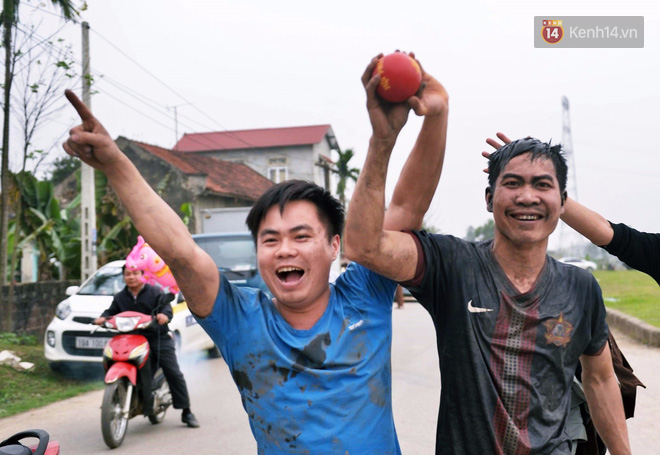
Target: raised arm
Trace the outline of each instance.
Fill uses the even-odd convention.
[[[377,96],[375,91],[380,79],[378,75],[370,76],[379,57],[375,57],[367,68],[362,78],[367,94],[367,107],[373,130],[366,161],[357,183],[349,209],[346,227],[345,244],[347,257],[375,271],[398,281],[405,281],[414,277],[417,261],[417,251],[412,237],[397,230],[418,228],[435,189],[442,166],[447,120],[447,95],[442,86],[429,75],[424,74],[423,79],[426,87],[421,97],[411,97],[406,103],[385,104]],[[409,190],[401,180],[397,186],[397,195],[387,215],[387,224],[385,228],[384,203],[385,180],[390,157],[398,135],[405,124],[411,106],[418,115],[425,116],[424,125],[413,151],[415,157],[407,161],[403,180],[414,186]],[[421,195],[419,202],[404,196],[403,191],[409,191],[416,197]],[[421,170],[425,165],[422,159],[432,159],[427,169]],[[410,213],[410,220],[405,219],[406,213]],[[421,188],[426,183],[430,188]],[[421,180],[428,177],[427,182]]]
[[[584,206],[568,197],[566,200],[564,214],[560,217],[565,223],[585,237],[597,246],[607,246],[612,240],[614,232],[609,222],[600,214]]]
[[[423,77],[424,88],[420,97],[413,97],[408,102],[415,113],[420,116],[424,116],[423,124],[414,146],[405,163],[394,190],[393,196],[385,214],[384,229],[389,230],[417,230],[421,229],[424,217],[434,196],[441,174],[444,160],[448,120],[448,96],[443,86],[431,76],[424,72]]]
[[[613,455],[630,454],[630,447],[621,394],[613,368],[609,346],[607,343],[604,350],[598,355],[594,356],[583,355],[580,359],[582,366],[582,382],[590,413],[597,431],[607,446],[609,453]]]
[[[196,315],[205,316],[210,313],[218,291],[219,279],[217,268],[212,260],[193,240],[179,216],[150,187],[130,160],[121,152],[103,126],[73,92],[66,90],[65,95],[81,117],[82,124],[73,128],[68,139],[63,145],[64,150],[71,156],[76,156],[86,163],[104,173],[127,211],[137,230],[170,267],[177,282],[186,297],[188,305]]]

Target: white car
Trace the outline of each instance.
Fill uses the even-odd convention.
[[[565,257],[558,260],[564,263],[570,264],[575,266],[589,271],[593,271],[597,269],[597,264],[591,261],[585,259],[574,257]]]
[[[123,260],[108,263],[100,268],[80,286],[70,286],[66,291],[68,297],[56,306],[55,316],[47,328],[44,343],[44,352],[50,366],[54,370],[78,368],[102,363],[102,351],[106,343],[113,335],[106,332],[99,331],[92,333],[92,323],[103,311],[109,307],[115,294],[123,289],[125,285],[122,272]],[[180,293],[172,302],[173,308],[173,317],[169,327],[175,338],[178,353],[182,354],[193,351],[207,350],[211,357],[219,357],[219,352],[213,342],[191,314]]]

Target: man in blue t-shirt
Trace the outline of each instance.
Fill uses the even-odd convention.
[[[103,171],[131,216],[136,228],[170,267],[192,311],[220,348],[241,394],[260,453],[400,454],[391,408],[391,310],[396,283],[353,263],[332,285],[328,282],[331,264],[337,258],[344,219],[343,207],[328,191],[312,183],[291,180],[271,187],[255,203],[246,221],[256,243],[259,270],[275,299],[270,300],[260,291],[232,286],[215,266],[211,258],[195,244],[180,218],[148,185],[131,162],[122,154],[100,123],[70,91],[66,94],[84,122],[72,130],[64,151]],[[442,85],[423,72],[424,91],[400,104],[382,103],[369,96],[367,107],[376,139],[369,146],[378,148],[397,135],[406,121],[411,108],[425,121],[411,155],[435,156],[428,166],[428,178],[438,180],[441,169],[447,120],[446,94]],[[392,229],[418,229],[433,195],[425,195],[400,205],[406,188],[397,188],[384,224]],[[379,56],[369,63],[361,79],[368,86]]]
[[[436,446],[437,454],[570,454],[573,446],[565,431],[572,381],[578,361],[582,363],[585,391],[595,425],[613,455],[630,453],[622,403],[607,344],[607,327],[600,289],[590,273],[559,263],[546,255],[548,238],[554,230],[564,207],[567,166],[559,148],[531,138],[514,142],[493,153],[489,161],[489,185],[486,190],[487,209],[494,215],[495,236],[492,242],[474,244],[446,235],[430,235],[424,232],[396,232],[383,225],[384,184],[391,148],[370,149],[352,199],[347,220],[345,246],[347,256],[374,271],[406,285],[431,315],[435,323],[442,384]],[[433,156],[418,156],[405,162],[410,174],[424,172]],[[407,195],[410,200],[434,190],[434,184]],[[375,97],[375,82],[370,82],[369,97]],[[398,186],[410,181],[401,175]]]
[[[219,272],[219,289],[210,313],[197,319],[219,347],[237,385],[260,453],[353,453],[400,454],[392,415],[390,351],[392,301],[396,283],[352,263],[334,283],[328,284],[330,265],[339,253],[339,237],[343,224],[343,207],[329,192],[309,182],[290,180],[269,188],[257,201],[248,215],[247,223],[256,240],[260,271],[275,299],[256,289],[235,287]]]

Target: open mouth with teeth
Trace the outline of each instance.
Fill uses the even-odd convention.
[[[300,280],[304,274],[303,270],[296,267],[289,266],[280,268],[275,272],[279,280],[285,283],[292,283]]]
[[[542,216],[538,215],[514,215],[514,218],[521,221],[533,221],[540,220]]]

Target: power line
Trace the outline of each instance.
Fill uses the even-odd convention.
[[[254,147],[254,145],[233,134],[223,125],[197,107],[182,95],[169,86],[163,81],[127,54],[109,40],[99,33],[99,32],[92,28],[92,31],[121,54],[153,78],[170,91],[192,106],[199,113],[217,125],[223,130],[233,136],[238,140],[242,142],[249,147]]]
[[[111,78],[105,77],[97,71],[93,71],[92,74],[97,77],[97,81],[106,81],[110,84],[115,84],[119,90],[127,93],[158,112],[158,109],[148,103],[152,103],[165,109],[167,106],[160,105],[154,101],[118,82],[114,82]],[[22,28],[16,28],[28,36],[34,36],[38,41],[35,47],[40,46],[43,51],[47,53],[52,57],[56,57],[60,54],[69,51],[65,49],[56,46],[48,39],[40,36],[36,32],[26,30]],[[123,106],[133,110],[144,116],[148,119],[170,130],[171,127],[159,122],[127,103],[120,100],[106,92],[109,97],[119,102]],[[70,57],[73,62],[80,65],[82,63],[71,54]],[[167,116],[167,114],[160,112],[162,115]]]
[[[92,28],[93,32],[123,56],[161,84],[168,90],[191,105],[196,111],[219,127],[223,131],[249,147],[255,146],[229,130],[223,125],[200,109],[143,66],[128,55],[96,30]],[[170,116],[158,109],[167,110],[168,107],[147,97],[141,93],[93,69],[91,73],[96,79],[96,90],[103,86],[103,82],[113,85],[119,90],[129,95],[164,116]],[[64,25],[48,38],[43,38],[35,31],[29,32],[21,27],[20,31],[28,35],[32,35],[41,41],[36,43],[52,56],[54,52],[65,53],[71,50],[55,46],[49,39],[61,30],[68,24]],[[155,123],[168,129],[173,129],[145,114],[129,102],[121,101],[115,96],[108,94],[109,97],[117,101],[123,106],[127,107]],[[206,147],[216,145],[206,137],[190,137],[192,141]],[[207,131],[215,129],[185,115],[179,116],[201,126]],[[194,134],[198,129],[184,122],[179,123]],[[35,7],[29,4],[25,4],[32,8],[61,18],[59,15]],[[69,56],[74,63],[81,64],[70,52]]]

